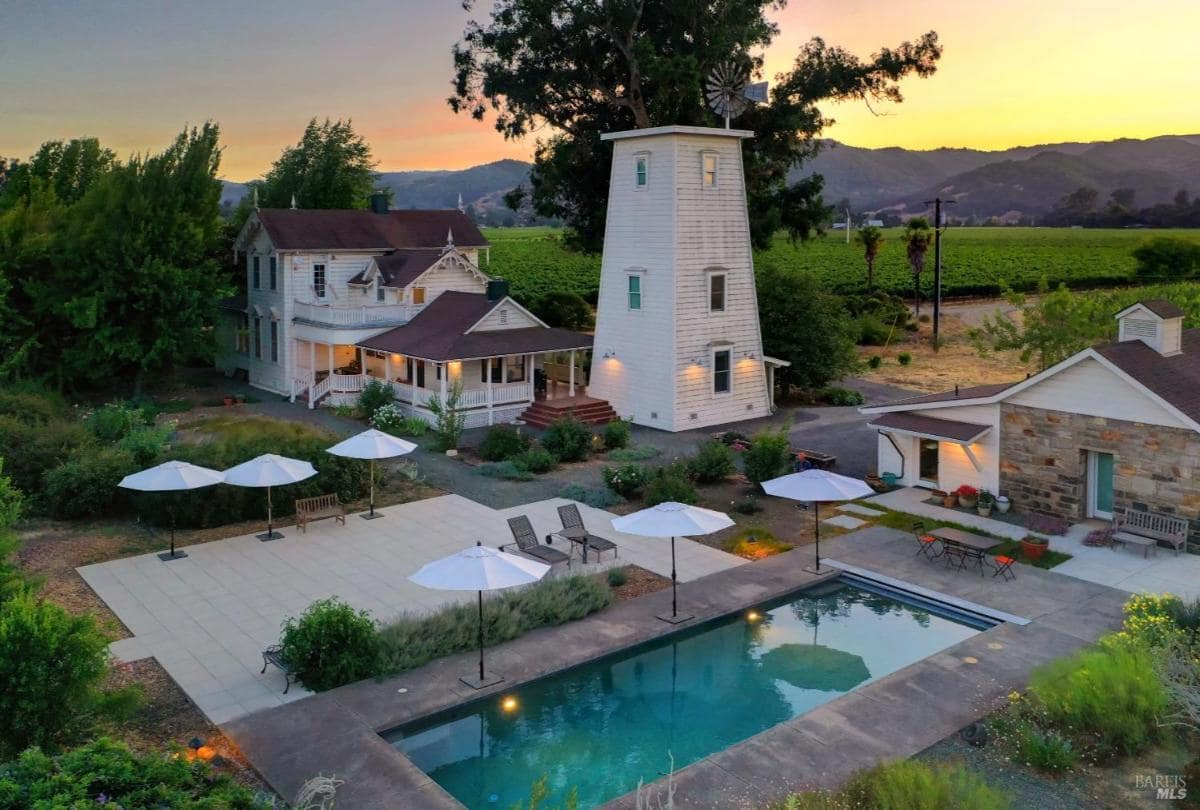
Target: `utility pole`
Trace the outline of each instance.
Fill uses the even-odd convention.
[[[942,206],[955,204],[955,200],[944,200],[938,197],[931,201],[925,201],[925,205],[933,204],[935,208],[934,223],[935,245],[934,297],[933,306],[933,339],[935,348],[939,347],[940,329],[940,315],[942,286],[941,279],[941,237],[943,228],[942,213]]]

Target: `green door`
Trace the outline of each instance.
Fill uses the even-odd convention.
[[[1092,452],[1090,456],[1091,460],[1091,473],[1090,478],[1091,488],[1091,516],[1111,519],[1113,511],[1114,467],[1114,455],[1106,453]]]

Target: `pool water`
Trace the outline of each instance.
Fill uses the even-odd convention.
[[[976,634],[984,625],[926,604],[904,601],[885,592],[834,582],[801,592],[784,603],[735,616],[608,657],[444,713],[425,722],[389,733],[386,738],[467,808],[508,808],[529,798],[532,784],[546,776],[553,806],[575,788],[582,808],[593,807],[656,780],[670,769],[672,756],[677,770]]]

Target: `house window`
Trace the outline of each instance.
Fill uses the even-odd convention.
[[[261,359],[262,355],[262,341],[261,318],[257,316],[254,319],[254,355],[256,359]]]
[[[709,276],[709,297],[710,311],[715,312],[721,312],[725,310],[726,283],[726,275],[723,273],[714,273]]]
[[[412,291],[413,305],[421,305],[425,303],[425,297],[426,289],[423,287],[414,287]]]
[[[260,256],[253,256],[251,260],[252,262],[252,287],[255,289],[261,289],[260,266]]]
[[[702,158],[702,182],[704,187],[715,187],[717,183],[717,156],[713,153],[703,153]]]
[[[642,310],[642,276],[635,274],[628,275],[628,308],[631,310]]]
[[[525,379],[525,360],[524,356],[506,357],[505,363],[507,375],[507,382],[523,382]]]
[[[502,362],[495,358],[491,360],[491,382],[498,383],[502,382]],[[488,371],[489,360],[485,360],[480,361],[481,371],[481,382],[485,383],[488,382]]]
[[[384,302],[386,298],[386,292],[385,288],[381,282],[377,284],[376,292],[377,302]]]
[[[238,326],[235,333],[235,351],[240,354],[249,354],[250,331],[249,315],[242,314],[239,318]]]
[[[715,352],[713,356],[714,360],[713,386],[714,394],[729,393],[731,389],[731,351],[726,349]]]
[[[278,325],[278,322],[273,319],[270,323],[270,342],[271,362],[279,363]]]
[[[645,189],[648,183],[648,168],[649,156],[646,154],[640,154],[635,157],[635,185],[637,189]]]
[[[410,357],[410,362],[414,364],[415,368],[415,376],[411,371],[408,376],[411,380],[415,378],[416,386],[419,388],[425,388],[425,360],[412,360]]]
[[[317,298],[324,298],[326,295],[326,266],[323,264],[313,264],[313,289],[314,293]]]
[[[268,261],[269,263],[269,289],[273,291],[277,289],[277,259],[275,256],[271,256]]]

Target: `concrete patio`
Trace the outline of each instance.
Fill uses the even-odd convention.
[[[383,517],[369,522],[349,514],[345,527],[327,519],[310,525],[306,535],[294,527],[284,527],[284,539],[264,543],[249,535],[187,547],[188,557],[164,563],[153,553],[79,568],[79,573],[133,634],[109,647],[117,658],[128,661],[154,656],[210,720],[219,724],[254,711],[301,699],[309,693],[295,684],[285,696],[283,675],[273,667],[260,675],[262,649],[278,642],[281,624],[318,599],[336,596],[383,622],[405,613],[428,612],[455,600],[474,599],[474,594],[431,591],[409,582],[406,577],[428,562],[474,544],[476,539],[493,548],[512,541],[505,519],[518,514],[527,514],[540,536],[561,527],[555,507],[569,501],[554,499],[498,511],[453,494],[386,508]],[[624,535],[611,531],[611,514],[579,504],[585,523],[597,534],[611,538],[620,546],[620,557],[582,565],[576,556],[570,573],[594,573],[615,565],[634,564],[668,577],[671,571],[669,542]],[[692,541],[682,539],[677,545],[679,579],[685,582],[746,563],[743,559]],[[557,565],[551,575],[566,573],[565,565]]]

